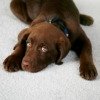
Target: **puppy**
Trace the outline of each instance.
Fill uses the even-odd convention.
[[[51,63],[62,64],[62,59],[68,54],[69,50],[74,50],[80,59],[80,69],[79,67],[81,77],[88,80],[92,80],[96,78],[97,74],[97,71],[93,62],[92,53],[92,49],[90,41],[83,30],[80,25],[80,23],[84,25],[90,25],[93,23],[93,19],[89,16],[80,14],[73,1],[74,0],[12,0],[11,4],[10,5],[12,12],[22,21],[26,23],[31,24],[30,27],[25,29],[21,31],[18,37],[18,42],[14,48],[14,52],[4,60],[4,69],[10,72],[21,70],[23,70],[31,72],[37,72],[43,69],[48,65]]]

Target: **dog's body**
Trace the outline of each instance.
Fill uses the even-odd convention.
[[[26,23],[32,23],[30,27],[30,28],[25,29],[19,34],[18,38],[19,42],[18,43],[15,47],[15,51],[4,61],[5,69],[8,71],[16,71],[20,69],[26,70],[32,72],[36,72],[41,70],[51,63],[54,62],[57,64],[61,64],[61,60],[66,56],[70,49],[75,51],[79,57],[80,59],[80,75],[84,78],[90,80],[95,79],[97,75],[97,72],[93,62],[92,55],[92,51],[91,44],[89,40],[82,29],[80,25],[80,23],[86,25],[90,25],[94,22],[93,21],[91,17],[85,15],[81,15],[72,0],[12,0],[11,5],[11,9],[12,11],[18,18]],[[58,17],[64,21],[61,21],[65,23],[68,30],[68,37],[64,35],[64,32],[59,29],[57,25],[53,25],[53,24],[48,22],[51,20],[56,17]],[[26,39],[27,41],[27,46],[26,43]],[[22,62],[22,66],[21,68],[21,64]]]

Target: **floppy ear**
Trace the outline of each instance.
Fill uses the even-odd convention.
[[[24,40],[27,40],[28,36],[29,36],[30,32],[29,28],[26,28],[24,29],[19,33],[18,38],[19,43],[20,42]]]
[[[18,38],[18,42],[13,49],[14,51],[16,47],[20,44],[24,45],[25,46],[26,45],[26,41],[30,33],[27,27],[26,29],[24,29],[19,33]]]
[[[61,37],[58,41],[57,45],[57,49],[58,53],[57,59],[55,63],[58,64],[62,64],[61,60],[67,55],[71,47],[71,46],[70,42],[68,38],[65,38]]]

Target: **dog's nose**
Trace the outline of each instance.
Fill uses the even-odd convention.
[[[26,69],[27,68],[29,67],[29,62],[27,61],[23,61],[22,63],[22,67]]]

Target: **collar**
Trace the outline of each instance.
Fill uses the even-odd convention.
[[[69,32],[67,27],[66,26],[65,22],[61,19],[59,17],[55,17],[53,18],[48,20],[47,22],[48,22],[56,26],[62,30],[64,34],[68,37],[69,36]]]

